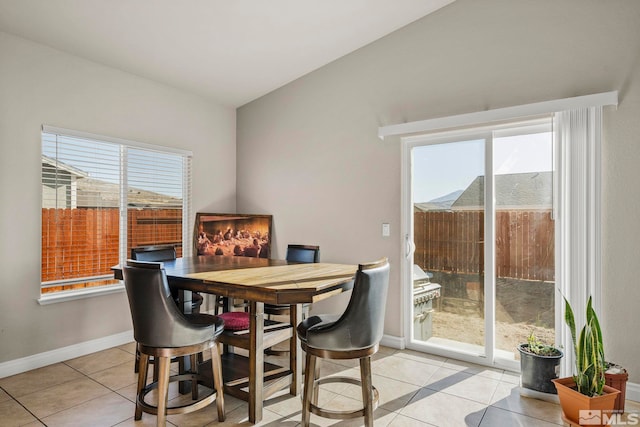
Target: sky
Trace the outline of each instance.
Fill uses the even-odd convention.
[[[451,143],[416,147],[413,151],[413,175],[412,190],[414,203],[420,203],[427,202],[458,190],[463,190],[478,176],[484,175],[485,148],[483,140],[471,140]],[[551,132],[540,133],[508,137],[494,138],[494,169],[496,175],[540,171],[552,171],[552,155]]]

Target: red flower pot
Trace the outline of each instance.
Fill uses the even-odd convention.
[[[620,393],[616,399],[614,407],[614,411],[620,413],[624,413],[626,393],[626,384],[628,380],[628,374],[625,369],[623,372],[615,374],[613,373],[605,373],[605,384],[615,389],[620,391]]]

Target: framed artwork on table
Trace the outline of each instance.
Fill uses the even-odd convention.
[[[265,258],[270,258],[272,215],[232,214],[208,213],[197,213],[194,230],[194,255],[242,256]]]

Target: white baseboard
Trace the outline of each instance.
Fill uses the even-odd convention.
[[[129,330],[121,333],[97,339],[76,344],[10,361],[0,363],[0,378],[6,377],[31,370],[72,359],[106,349],[125,344],[133,341],[133,330]]]
[[[640,402],[640,384],[633,383],[627,382],[626,394],[625,395],[626,400],[630,400],[636,402]]]
[[[387,335],[383,335],[382,339],[381,340],[380,345],[392,348],[398,349],[402,349],[406,348],[404,338],[400,337]]]

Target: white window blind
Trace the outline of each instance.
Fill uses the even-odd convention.
[[[174,245],[180,257],[183,249],[190,253],[191,233],[189,229],[191,189],[191,153],[184,151],[67,130],[43,126],[42,139],[42,294],[64,291],[78,292],[83,289],[116,284],[110,267],[128,259],[132,247],[155,245]]]
[[[574,310],[577,325],[585,323],[586,304],[589,296],[593,297],[594,309],[600,314],[602,290],[601,261],[601,156],[602,134],[602,106],[581,108],[560,112],[555,116],[556,142],[556,167],[558,172],[556,208],[559,226],[556,235],[556,256],[558,289],[562,295],[558,295],[557,323],[564,324],[564,296],[568,299]],[[575,356],[572,351],[566,351],[560,366],[562,375],[571,375]],[[572,349],[572,341],[569,329],[563,328],[559,343],[566,349]]]

